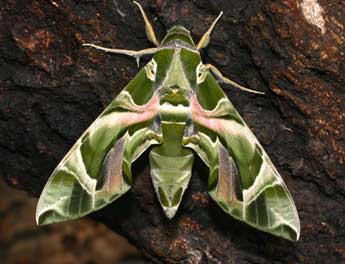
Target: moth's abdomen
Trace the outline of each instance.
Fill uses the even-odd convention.
[[[153,149],[150,154],[151,177],[152,177],[153,184],[159,200],[167,217],[170,219],[174,216],[182,199],[182,196],[188,185],[191,177],[191,173],[193,161],[194,157],[192,151],[189,155],[183,156],[164,156],[156,153]]]
[[[150,164],[152,181],[160,203],[167,217],[170,219],[174,216],[182,199],[183,194],[187,187],[191,178],[194,155],[192,151],[183,147],[182,144],[182,139],[185,127],[185,123],[168,123],[162,122],[163,142],[161,145],[153,148],[150,153]]]

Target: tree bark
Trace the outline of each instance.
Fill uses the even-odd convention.
[[[189,1],[143,0],[142,5],[153,23],[160,40],[171,25],[180,24],[190,29],[197,42],[221,9],[224,16],[215,29],[210,44],[202,53],[205,62],[214,64],[222,70],[223,74],[250,88],[265,91],[265,96],[254,95],[227,88],[226,93],[257,136],[283,177],[295,201],[301,220],[301,238],[296,244],[255,230],[225,214],[209,197],[207,191],[207,168],[198,160],[194,166],[191,183],[176,216],[171,221],[165,217],[156,197],[150,179],[147,154],[134,163],[134,182],[132,190],[122,198],[91,216],[129,239],[148,259],[156,263],[345,263],[345,110],[345,50],[344,39],[345,2],[333,0],[268,1],[235,0]],[[81,134],[139,70],[134,60],[121,55],[117,56],[82,47],[82,43],[89,42],[105,46],[138,50],[153,46],[146,38],[143,21],[137,8],[129,1],[52,1],[5,0],[0,10],[0,174],[12,186],[37,197],[54,168]],[[141,66],[148,60],[143,59]]]

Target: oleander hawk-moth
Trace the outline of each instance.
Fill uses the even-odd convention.
[[[91,44],[83,44],[106,52],[130,55],[138,60],[141,56],[153,54],[152,58],[118,95],[82,135],[53,172],[46,185],[38,202],[36,218],[38,224],[47,224],[81,217],[99,209],[116,200],[130,189],[132,182],[131,164],[143,153],[148,150],[152,181],[157,196],[166,216],[170,219],[174,217],[191,177],[194,154],[198,155],[209,168],[208,188],[211,198],[229,215],[257,229],[291,240],[298,240],[300,232],[299,218],[292,198],[285,184],[267,154],[220,87],[216,79],[240,89],[258,93],[242,86],[223,76],[215,66],[202,63],[199,51],[208,45],[211,33],[222,13],[217,18],[195,46],[189,31],[181,26],[175,26],[170,29],[162,41],[158,42],[152,26],[139,3],[134,2],[139,8],[145,22],[147,37],[157,47],[136,51],[105,48]]]

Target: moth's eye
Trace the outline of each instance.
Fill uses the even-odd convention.
[[[197,84],[199,84],[205,81],[206,75],[207,77],[207,72],[208,72],[205,66],[202,62],[200,62],[196,69],[196,76]]]
[[[147,78],[151,80],[151,81],[155,81],[156,77],[157,68],[157,64],[153,58],[146,66],[145,69],[146,67],[146,72]]]

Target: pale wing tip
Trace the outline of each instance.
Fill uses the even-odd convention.
[[[41,226],[49,224],[50,223],[45,223],[47,222],[43,221],[42,216],[42,214],[40,214],[36,213],[36,219],[35,217],[36,223],[37,226]]]
[[[300,237],[300,226],[298,221],[298,225],[294,226],[295,225],[282,225],[285,227],[289,229],[291,231],[279,234],[275,234],[277,235],[284,238],[289,240],[293,242],[298,242],[298,241]]]
[[[40,223],[40,216],[36,213],[35,221],[37,226],[43,225]]]
[[[61,216],[58,212],[58,211],[53,208],[41,208],[39,204],[39,202],[36,211],[35,219],[37,226],[42,226],[46,225],[63,221],[68,220],[66,217],[61,217]]]
[[[296,239],[294,240],[295,242],[299,241],[300,237],[300,224],[299,224],[296,231]]]
[[[293,241],[298,242],[300,238],[300,233],[295,234],[297,235],[295,240]]]
[[[292,237],[288,236],[290,237],[285,237],[285,236],[283,237],[293,242],[298,242],[300,237],[300,232],[295,232],[294,234],[296,235]]]
[[[57,211],[51,209],[45,211],[36,213],[36,223],[38,226],[42,226],[51,224],[58,223],[63,221],[72,220],[76,218],[77,217],[68,217],[60,215]]]
[[[52,221],[47,221],[48,218],[49,220],[49,217],[42,217],[50,211],[42,212],[38,209],[36,211],[36,218],[35,216],[36,224],[37,226],[41,226],[46,225],[52,223]]]
[[[298,241],[300,237],[300,227],[298,226],[285,225],[283,226],[289,229],[289,232],[282,233],[280,234],[275,234],[277,235],[288,240],[292,242],[298,242]]]
[[[40,218],[42,214],[41,215],[40,204],[41,200],[39,198],[36,208],[35,217],[35,221],[37,226],[41,226],[43,224],[40,222]]]

